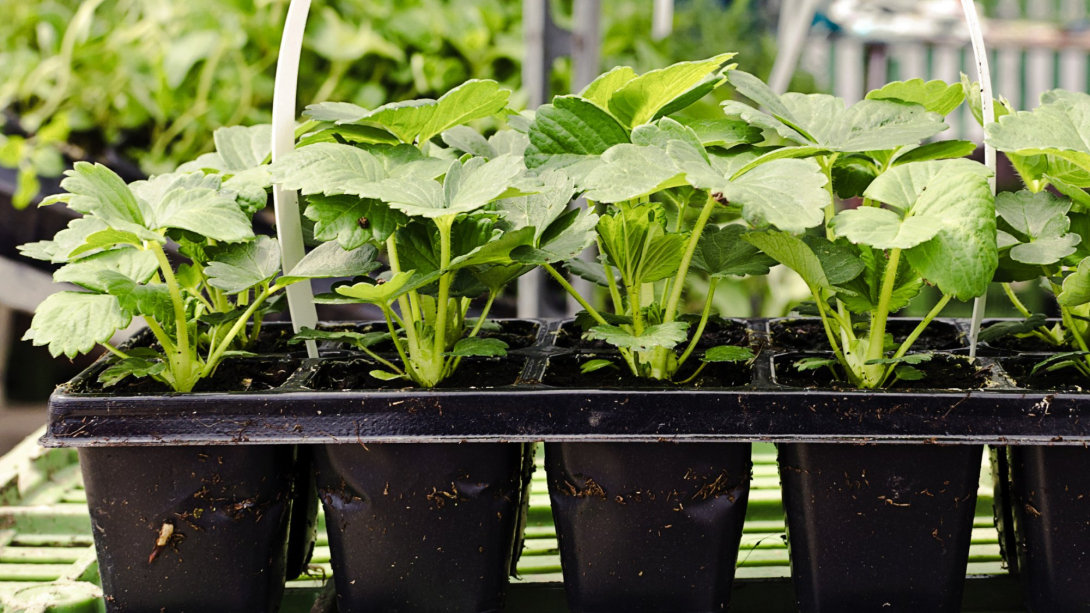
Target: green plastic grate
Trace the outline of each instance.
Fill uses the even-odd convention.
[[[38,433],[29,438],[0,460],[0,613],[98,613],[104,611],[83,487],[76,453],[72,450],[39,448],[36,443]],[[782,608],[771,606],[773,599],[790,608],[790,589],[785,597],[783,579],[789,577],[789,565],[774,448],[770,445],[754,446],[754,475],[743,541],[739,557],[738,579],[748,579],[737,589],[734,610],[773,612]],[[565,613],[560,583],[562,576],[541,454],[532,481],[529,517],[523,554],[518,566],[519,576],[513,580],[508,610],[523,613]],[[1004,575],[997,534],[992,521],[992,488],[988,466],[983,467],[969,565],[970,575]],[[288,583],[282,613],[328,612],[323,595],[331,576],[330,553],[322,519],[309,577]],[[1018,611],[992,604],[972,610]],[[990,588],[981,592],[997,592]]]

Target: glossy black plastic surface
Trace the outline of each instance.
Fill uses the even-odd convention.
[[[784,444],[779,446],[781,480],[796,596],[801,613],[842,613],[848,611],[925,611],[929,613],[955,613],[960,611],[982,458],[981,446]]]
[[[107,610],[111,613],[185,613],[201,611],[230,611],[234,613],[274,613],[279,607],[284,589],[288,530],[292,491],[295,449],[289,446],[126,448],[82,449],[80,455]],[[173,531],[164,547],[156,547],[165,523],[171,525]]]
[[[297,359],[291,376],[266,391],[141,395],[103,392],[94,381],[109,359],[100,362],[51,397],[49,430],[41,442],[48,446],[74,446],[299,443],[609,441],[937,442],[965,444],[1082,444],[1090,442],[1090,394],[1081,391],[1055,392],[1020,388],[1004,371],[999,354],[977,360],[988,374],[981,390],[858,390],[784,386],[772,369],[777,357],[798,352],[798,348],[769,340],[769,320],[741,320],[741,340],[759,354],[750,368],[719,365],[725,375],[698,389],[663,384],[657,387],[601,384],[601,377],[584,376],[577,387],[557,386],[553,372],[566,362],[614,355],[561,332],[562,321],[542,321],[532,346],[511,350],[509,356],[486,364],[498,374],[463,382],[461,387],[430,390],[362,385],[365,389],[319,390],[329,372],[366,373],[368,367],[359,354],[327,348],[321,359]],[[939,335],[963,345],[966,321],[940,320],[931,325],[946,330]],[[949,356],[966,352],[956,348],[938,352]],[[891,325],[911,326],[913,321],[891,320]]]
[[[645,445],[629,443],[554,443],[545,445],[548,481],[569,606],[574,613],[709,613],[728,610],[737,556],[747,506],[751,468],[749,443],[698,443]]]

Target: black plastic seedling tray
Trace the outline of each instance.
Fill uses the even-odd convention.
[[[609,348],[582,341],[569,320],[501,321],[512,348],[506,358],[469,358],[446,388],[430,390],[381,383],[365,374],[376,366],[362,354],[326,345],[319,359],[309,359],[285,342],[290,329],[274,324],[267,326],[270,353],[259,358],[237,358],[237,366],[222,365],[220,373],[254,373],[237,384],[251,391],[168,394],[144,383],[103,390],[95,380],[112,358],[106,357],[52,394],[49,427],[41,442],[47,446],[71,446],[500,441],[680,441],[879,442],[1009,445],[1013,444],[1090,444],[1090,394],[1074,386],[1061,393],[1031,389],[1005,369],[1005,364],[1020,364],[1034,356],[984,347],[974,379],[977,389],[917,389],[863,391],[830,387],[819,378],[801,378],[792,366],[798,356],[827,355],[807,348],[806,334],[783,332],[806,328],[808,321],[753,319],[725,321],[705,344],[747,343],[758,356],[751,365],[710,364],[698,387],[638,382],[609,369],[576,378],[578,361],[615,355]],[[935,320],[918,346],[936,349],[932,369],[939,374],[965,368],[967,321]],[[896,335],[916,325],[913,320],[891,320],[890,330]],[[377,324],[343,323],[327,327],[372,328]],[[575,385],[558,385],[564,378],[575,380]],[[132,343],[150,342],[145,334]]]

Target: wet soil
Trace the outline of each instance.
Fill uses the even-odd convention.
[[[983,388],[987,383],[991,375],[991,368],[982,368],[972,365],[967,358],[950,355],[935,355],[931,361],[912,366],[924,372],[925,378],[914,381],[899,380],[887,389],[898,390],[970,390]],[[819,356],[796,354],[788,354],[775,357],[773,361],[776,379],[779,384],[793,387],[844,390],[855,390],[843,379],[840,365],[834,366],[840,379],[834,376],[833,371],[827,367],[801,372],[795,368],[795,363],[805,357],[831,357],[831,353]]]
[[[731,320],[708,321],[702,336],[696,347],[702,349],[723,345],[745,345],[748,341],[748,333],[744,323]],[[573,322],[565,322],[556,333],[556,346],[584,351],[616,351],[615,347],[602,341],[582,339],[583,330]],[[691,341],[692,335],[695,331],[697,323],[692,321],[689,331],[689,336],[686,342]]]
[[[1053,371],[1043,368],[1036,373],[1031,374],[1035,365],[1049,356],[1043,355],[1038,356],[1022,356],[1004,359],[1000,361],[1002,367],[1013,380],[1018,387],[1031,390],[1084,393],[1090,390],[1090,380],[1073,367],[1068,367]]]
[[[777,347],[810,350],[829,350],[828,341],[820,319],[798,319],[771,322],[770,327],[772,344]],[[937,351],[961,348],[966,346],[966,340],[963,334],[951,323],[933,320],[913,345],[913,351]],[[893,335],[895,341],[899,343],[904,341],[917,325],[918,321],[890,319],[887,324],[887,332]]]
[[[320,391],[375,390],[391,390],[415,388],[415,384],[406,380],[383,381],[369,375],[371,370],[388,370],[370,359],[362,359],[330,361],[322,365],[308,387]],[[521,374],[526,362],[525,358],[505,357],[503,358],[467,358],[463,360],[454,374],[438,385],[436,389],[483,389],[513,385]]]
[[[283,385],[300,366],[300,361],[296,359],[268,359],[238,358],[225,360],[218,368],[213,376],[203,380],[195,386],[193,393],[254,392],[266,391]],[[172,393],[171,389],[164,384],[149,378],[136,379],[128,377],[116,386],[105,388],[93,380],[83,389],[73,390],[78,393],[109,393],[117,395],[154,395]]]
[[[621,358],[614,356],[598,356],[590,355],[550,357],[543,381],[547,385],[565,388],[662,388],[684,390],[688,389],[737,387],[749,384],[752,376],[752,368],[746,364],[724,363],[709,363],[697,378],[685,384],[676,384],[666,381],[647,379],[634,376]],[[580,369],[582,364],[593,359],[601,359],[607,357],[613,360],[617,368],[605,367],[584,375]],[[691,358],[675,377],[676,381],[683,381],[689,378],[701,363]]]

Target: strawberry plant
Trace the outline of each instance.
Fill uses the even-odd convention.
[[[853,386],[873,389],[900,379],[919,379],[924,373],[912,367],[929,356],[908,354],[916,340],[951,299],[968,300],[985,292],[997,265],[995,208],[988,181],[990,173],[983,165],[960,158],[975,149],[971,143],[956,141],[921,142],[946,128],[942,118],[960,105],[966,96],[961,86],[918,80],[892,83],[869,93],[866,99],[848,107],[841,99],[826,95],[776,94],[754,76],[735,70],[729,78],[739,92],[763,107],[763,111],[732,100],[722,104],[726,114],[773,134],[782,143],[744,165],[736,175],[757,171],[777,161],[792,158],[814,160],[827,181],[824,203],[808,221],[823,228],[823,235],[797,236],[797,228],[786,227],[772,219],[768,230],[748,234],[745,239],[798,274],[809,287],[834,359],[808,359],[796,364],[801,369],[829,366]],[[926,283],[935,285],[943,296],[905,339],[895,343],[885,329],[889,315],[906,306]],[[861,206],[837,211],[837,198],[861,197]]]
[[[1034,370],[1072,367],[1090,377],[1090,331],[1087,324],[1090,319],[1090,198],[1084,190],[1090,186],[1090,150],[1081,139],[1090,128],[1081,118],[1090,108],[1090,95],[1056,90],[1042,94],[1040,106],[1030,112],[1017,112],[1003,99],[996,104],[997,121],[987,127],[987,142],[1006,155],[1024,184],[1024,190],[999,194],[996,200],[999,228],[1000,263],[996,276],[1013,305],[1025,317],[1024,321],[994,324],[981,332],[981,340],[990,341],[1009,335],[1031,337],[1055,349],[1066,349],[1038,365]],[[1061,322],[1049,327],[1043,314],[1031,313],[1015,293],[1011,284],[1018,281],[1038,281],[1055,299],[1061,315]]]
[[[365,274],[378,266],[375,249],[345,251],[334,243],[316,248],[289,273],[279,277],[281,259],[277,240],[253,234],[251,216],[266,204],[262,163],[267,155],[268,126],[222,130],[215,136],[220,149],[214,156],[223,173],[177,172],[127,184],[104,166],[78,162],[61,183],[66,193],[48,198],[42,205],[64,204],[81,215],[51,240],[21,246],[23,255],[64,265],[54,274],[55,281],[76,284],[81,290],[54,293],[38,307],[27,336],[36,345],[47,345],[52,354],[73,357],[101,345],[118,357],[98,378],[107,387],[130,377],[150,377],[179,392],[190,392],[199,381],[212,375],[225,358],[245,354],[261,332],[262,319],[286,286],[315,278]],[[156,340],[155,346],[118,350],[108,342],[115,333],[127,327],[134,317],[141,317]],[[187,262],[174,266],[166,250],[171,244]]]
[[[353,342],[384,367],[370,373],[383,380],[403,379],[430,388],[452,375],[464,357],[506,355],[506,345],[501,340],[478,337],[494,301],[505,285],[530,269],[527,264],[513,259],[510,252],[521,246],[583,250],[585,243],[573,244],[569,227],[578,218],[564,211],[573,191],[569,180],[561,173],[543,173],[539,179],[527,179],[522,157],[526,137],[506,131],[486,140],[463,124],[506,112],[509,93],[493,81],[469,81],[437,99],[386,105],[371,111],[347,103],[325,103],[308,108],[307,114],[320,123],[313,136],[304,138],[299,149],[272,165],[273,178],[287,188],[299,190],[307,199],[306,216],[315,222],[315,237],[350,250],[383,248],[390,268],[379,275],[336,286],[335,294],[319,297],[325,301],[373,304],[381,309],[401,364],[383,359],[368,347],[380,338]],[[487,295],[481,314],[473,321],[468,317],[472,298]],[[307,338],[323,338],[332,333],[309,330]],[[439,137],[450,145],[445,149],[432,140]]]

